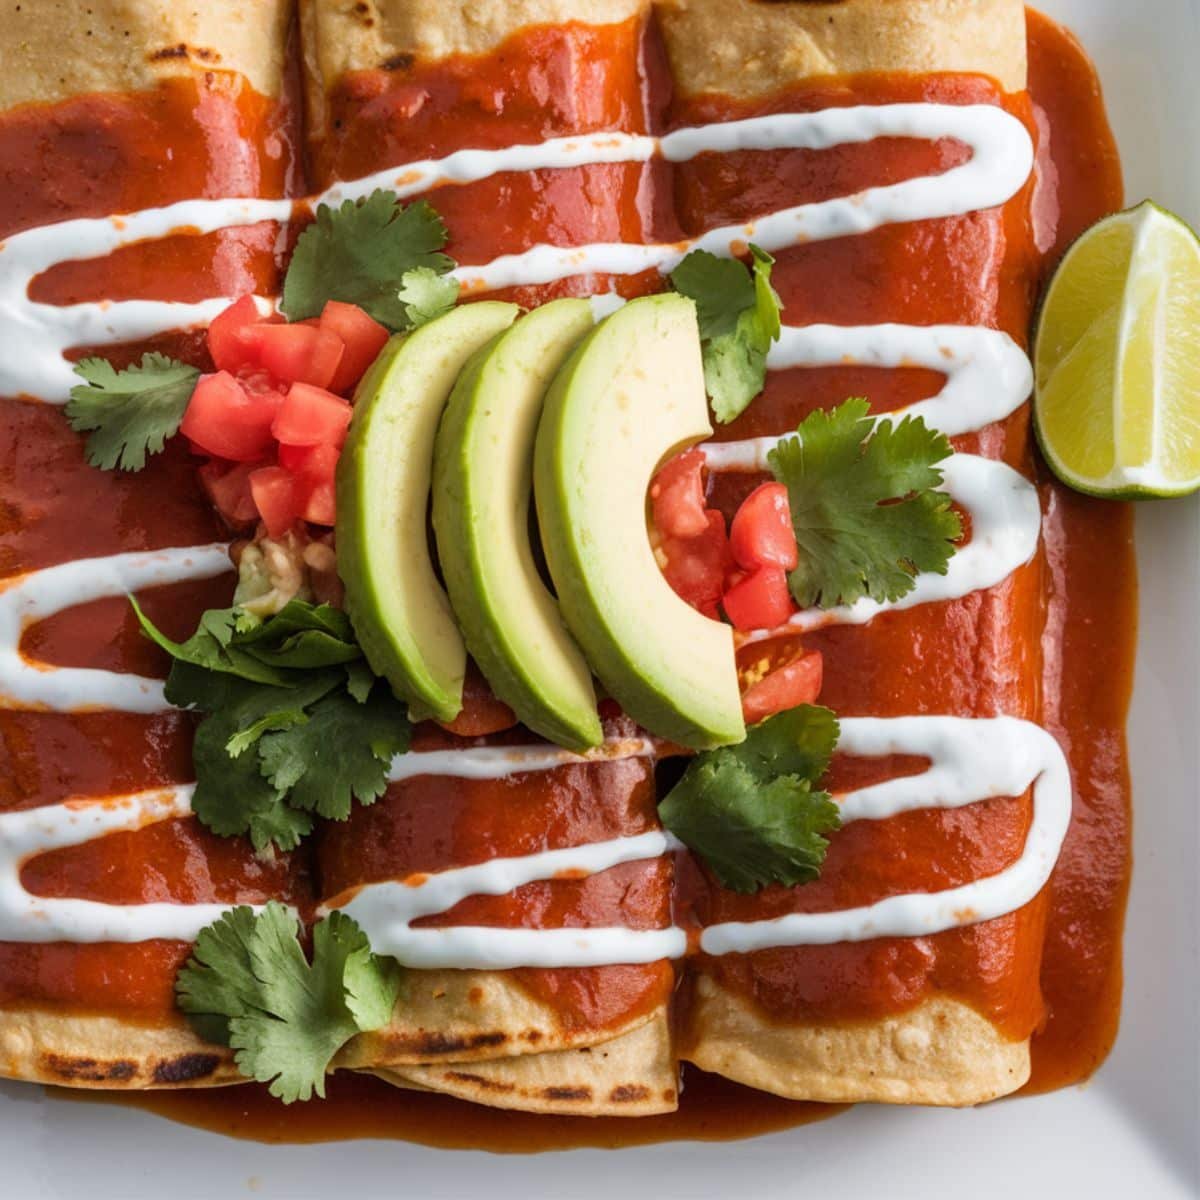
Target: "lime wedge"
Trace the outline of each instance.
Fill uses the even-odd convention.
[[[1069,249],[1047,288],[1035,335],[1035,428],[1044,454],[1055,475],[1075,489],[1102,497],[1137,499],[1184,495],[1200,489],[1200,239],[1182,220],[1147,201],[1137,208],[1106,218],[1087,231]]]

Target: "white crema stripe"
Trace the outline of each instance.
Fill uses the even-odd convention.
[[[928,426],[952,437],[979,430],[1010,415],[1024,404],[1033,390],[1033,372],[1028,357],[1006,333],[980,327],[883,325],[849,327],[828,325],[784,326],[779,340],[768,354],[768,368],[777,370],[848,365],[877,368],[923,368],[944,373],[948,381],[937,395],[884,415],[882,419],[922,418]],[[792,433],[737,441],[704,443],[707,468],[713,472],[767,471],[769,452]]]
[[[1066,761],[1053,738],[1035,725],[1012,718],[911,717],[843,720],[840,750],[857,756],[918,755],[930,758],[931,766],[919,775],[892,780],[840,797],[843,821],[877,820],[920,809],[960,807],[990,798],[1018,796],[1033,784],[1035,815],[1020,860],[995,876],[944,892],[903,894],[860,909],[714,926],[702,933],[702,950],[711,954],[886,936],[916,936],[991,919],[1028,904],[1048,879],[1070,819],[1071,793]],[[656,832],[510,858],[360,888],[342,908],[365,928],[374,949],[415,967],[566,967],[648,962],[684,955],[687,939],[681,929],[638,930],[616,927],[536,930],[481,927],[412,928],[412,921],[447,911],[469,895],[501,895],[526,884],[562,876],[592,875],[624,863],[651,860],[680,847],[670,833]],[[0,815],[0,942],[135,942],[160,938],[189,939],[227,910],[227,906],[162,903],[129,905],[34,897],[20,884],[21,863],[39,854],[190,813],[190,786],[101,800],[73,802]],[[482,779],[563,766],[540,746],[507,748],[503,762],[485,747],[455,751],[457,775]],[[608,759],[645,755],[646,747],[627,739],[604,748]],[[427,754],[414,775],[436,766]]]
[[[227,547],[223,543],[77,560],[30,572],[4,582],[0,594],[0,708],[74,712],[102,708],[135,713],[152,713],[169,709],[161,680],[97,669],[48,666],[25,659],[19,648],[25,628],[70,607],[155,586],[214,577],[232,569]]]
[[[56,849],[76,846],[112,834],[135,830],[152,823],[190,815],[191,785],[113,798],[70,802],[0,815],[0,942],[43,943],[62,941],[77,943],[117,942],[130,943],[159,939],[192,941],[202,929],[228,911],[226,905],[159,902],[126,905],[68,898],[43,898],[29,893],[20,881],[23,861]]]
[[[0,813],[0,942],[136,942],[158,939],[192,940],[200,930],[220,917],[230,905],[161,903],[126,905],[74,899],[40,898],[26,891],[20,881],[22,863],[41,854],[170,819],[190,816],[193,785],[180,786],[100,799],[78,800],[18,812]],[[428,773],[483,779],[548,770],[575,763],[647,757],[654,754],[654,744],[646,739],[613,739],[583,757],[545,746],[476,747],[448,752],[430,752],[396,756],[390,777],[395,780]],[[669,838],[656,832],[657,842],[630,840],[632,857],[653,857],[664,852]],[[606,852],[604,846],[591,853],[565,852],[584,867],[595,864]],[[658,952],[645,961],[670,955]],[[552,865],[549,873],[566,868]]]
[[[877,820],[920,809],[954,809],[994,797],[1016,797],[1033,787],[1033,818],[1020,859],[995,875],[938,892],[901,894],[858,908],[816,913],[797,913],[760,921],[723,923],[708,927],[701,935],[701,950],[714,956],[780,947],[854,942],[886,937],[919,937],[998,918],[1031,903],[1048,881],[1070,824],[1072,805],[1071,777],[1064,754],[1052,736],[1036,724],[1007,717],[977,720],[949,717],[913,717],[893,719],[843,719],[839,749],[849,754],[874,757],[896,754],[928,756],[933,765],[924,773],[879,784],[841,797],[843,821]]]
[[[493,969],[524,967],[576,967],[647,962],[683,956],[687,938],[680,928],[637,930],[621,927],[525,929],[461,926],[438,928],[412,928],[413,920],[446,912],[468,896],[500,896],[522,886],[566,874],[589,876],[622,864],[658,858],[679,845],[669,834],[654,832],[512,858],[498,858],[467,867],[446,870],[405,881],[366,884],[340,909],[355,919],[367,933],[374,952],[392,955],[408,966],[427,969],[443,967]]]
[[[465,183],[501,173],[618,162],[644,162],[658,154],[669,162],[684,162],[705,153],[792,148],[818,149],[869,142],[879,137],[956,138],[972,149],[969,161],[944,173],[868,189],[851,196],[784,209],[750,222],[718,228],[690,241],[660,245],[614,243],[567,247],[543,245],[481,265],[459,267],[454,274],[471,288],[484,289],[549,282],[583,273],[635,274],[652,268],[667,273],[694,247],[723,253],[752,239],[768,250],[866,232],[887,224],[958,215],[1004,203],[1023,186],[1033,165],[1032,143],[1022,122],[996,107],[981,105],[900,104],[843,108],[803,114],[774,114],[676,131],[660,139],[614,132],[493,150],[469,150],[388,170],[329,189],[312,202],[335,204],[385,188],[404,198],[446,183]],[[32,301],[27,292],[34,277],[60,262],[104,256],[123,246],[186,231],[204,233],[267,221],[289,221],[296,209],[292,201],[226,198],[188,201],[111,218],[78,219],[17,233],[0,244],[0,395],[26,395],[61,404],[75,379],[63,352],[74,345],[105,345],[142,339],[177,328],[209,322],[228,300],[215,299],[194,304],[142,300],[53,306]]]

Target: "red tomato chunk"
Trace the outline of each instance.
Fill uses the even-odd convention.
[[[672,459],[658,472],[651,485],[650,494],[654,524],[664,538],[694,538],[704,534],[709,527],[702,473],[705,460],[703,451],[692,449]]]
[[[249,393],[239,381],[225,370],[212,375],[200,376],[179,429],[200,450],[216,457],[236,462],[250,462],[263,458],[273,443],[271,427],[283,398],[275,391]]]
[[[749,688],[742,697],[743,716],[747,724],[755,724],[770,716],[802,705],[815,703],[819,697],[823,681],[823,657],[819,651],[804,652],[784,665],[770,672],[760,681]]]
[[[783,484],[771,482],[760,485],[744,501],[733,519],[730,532],[731,552],[739,565],[748,571],[760,566],[773,565],[790,572],[799,564],[798,548],[792,523],[787,489]]]
[[[733,585],[724,595],[723,606],[726,616],[738,630],[772,629],[786,622],[794,608],[788,588],[787,575],[783,568],[775,565],[762,565]]]

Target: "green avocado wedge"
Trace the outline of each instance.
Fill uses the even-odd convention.
[[[556,376],[547,396],[535,446],[534,488],[544,550],[564,618],[596,675],[629,715],[654,734],[699,750],[742,741],[745,736],[731,627],[704,617],[678,597],[666,581],[653,554],[647,530],[647,494],[654,472],[665,458],[711,433],[694,302],[676,293],[635,299],[599,324],[579,345]]]
[[[438,432],[434,457],[432,513],[439,558],[450,599],[469,651],[494,691],[531,730],[568,749],[583,750],[603,740],[588,663],[564,625],[557,602],[540,577],[529,538],[534,441],[547,387],[569,353],[594,324],[591,306],[584,300],[563,299],[531,311],[472,357],[455,384]]]
[[[431,562],[427,525],[434,443],[441,415],[460,371],[475,352],[511,324],[520,310],[514,305],[496,302],[464,304],[409,333],[393,336],[358,386],[350,432],[338,464],[336,534],[339,572],[346,588],[346,607],[367,660],[375,672],[385,677],[398,698],[408,702],[413,719],[453,720],[460,711],[467,653],[447,598]]]

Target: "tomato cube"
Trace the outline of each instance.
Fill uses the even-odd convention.
[[[705,533],[709,526],[702,475],[705,460],[703,451],[692,449],[672,459],[660,469],[651,484],[650,494],[654,524],[663,537],[684,538],[696,537]]]
[[[229,372],[222,371],[215,374],[200,376],[180,426],[181,433],[205,453],[230,461],[251,462],[263,458],[272,444],[271,427],[282,398],[274,391],[249,393]]]
[[[340,454],[336,446],[326,443],[311,447],[280,446],[280,462],[294,473],[301,502],[301,514],[305,520],[317,525],[334,526],[336,517],[336,500],[335,473]]]
[[[231,465],[221,461],[211,461],[201,466],[198,472],[202,485],[216,509],[231,526],[243,526],[254,522],[259,515],[250,491],[249,475],[263,464],[257,463],[244,463]]]
[[[267,529],[268,535],[273,538],[281,537],[290,530],[299,517],[299,497],[295,479],[290,472],[280,466],[266,466],[253,471],[249,477],[250,490],[256,507]]]
[[[659,548],[665,560],[664,575],[673,590],[690,605],[706,615],[716,619],[726,576],[732,565],[723,515],[718,510],[707,510],[705,531],[698,536],[690,538],[665,538]]]
[[[295,382],[291,387],[279,409],[272,427],[272,433],[280,443],[295,447],[317,446],[323,444],[339,446],[344,442],[353,412],[351,405],[343,399],[321,388]]]
[[[788,587],[786,572],[780,566],[764,565],[757,568],[725,593],[722,602],[725,614],[738,630],[772,629],[784,624],[794,610]]]
[[[344,393],[351,391],[378,355],[390,337],[389,331],[356,305],[331,300],[326,303],[320,318],[320,327],[334,334],[343,342],[345,349],[340,363],[329,387],[333,392]]]
[[[746,691],[742,698],[743,715],[747,724],[755,724],[774,714],[817,702],[823,683],[823,655],[819,652],[813,651],[800,654],[784,665],[772,671]]]
[[[275,325],[261,325],[246,334],[258,348],[258,361],[272,376],[287,383],[301,382],[322,388],[327,387],[333,379],[344,353],[344,346],[340,338],[326,329],[300,323]]]
[[[761,485],[748,496],[735,514],[730,531],[730,544],[733,555],[738,564],[747,570],[766,565],[773,565],[789,571],[798,565],[798,547],[792,522],[787,488],[782,484],[773,482]]]
[[[253,296],[245,294],[212,320],[207,333],[207,342],[210,355],[217,369],[237,373],[247,368],[260,366],[259,346],[254,332],[257,327],[282,321],[282,317],[275,313],[265,318],[260,315]]]

